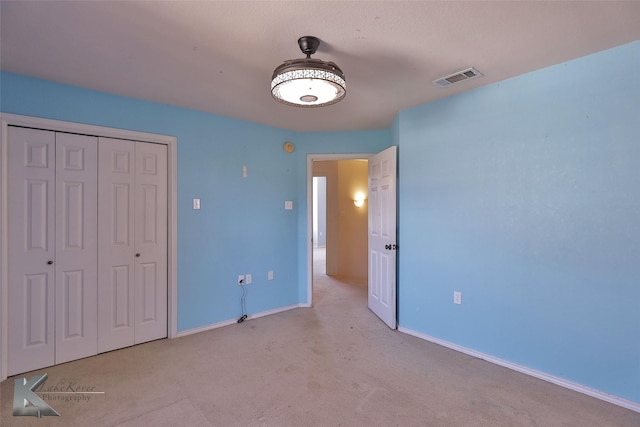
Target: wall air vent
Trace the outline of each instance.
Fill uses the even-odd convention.
[[[438,79],[433,81],[433,83],[441,87],[446,87],[471,79],[482,76],[484,75],[473,67],[466,69]]]

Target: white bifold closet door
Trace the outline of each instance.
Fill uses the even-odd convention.
[[[167,337],[167,149],[165,145],[8,126],[8,324],[8,375],[13,375],[136,344]]]
[[[99,138],[99,199],[98,296],[99,302],[98,351],[103,352],[165,337],[167,333],[167,155],[165,145],[106,138]]]
[[[9,346],[8,359],[9,375],[23,372],[96,354],[97,344],[97,137],[68,134],[32,129],[8,127],[8,210]]]

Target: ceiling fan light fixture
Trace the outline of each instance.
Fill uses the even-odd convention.
[[[335,63],[310,58],[311,54],[315,53],[321,41],[317,38],[312,36],[304,36],[299,39],[298,43],[301,50],[308,57],[286,61],[275,69],[272,76],[271,87],[272,96],[278,101],[285,104],[300,107],[317,107],[335,104],[344,98],[346,94],[346,83],[344,73]]]

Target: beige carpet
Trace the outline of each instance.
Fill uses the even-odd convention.
[[[639,414],[488,363],[389,329],[366,308],[366,284],[335,280],[319,273],[314,283],[314,307],[297,309],[174,340],[161,340],[41,370],[50,376],[44,387],[70,383],[105,392],[81,401],[44,400],[60,413],[60,417],[16,417],[12,415],[13,377],[1,384],[1,426],[383,426],[631,426],[640,427]]]

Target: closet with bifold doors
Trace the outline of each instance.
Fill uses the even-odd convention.
[[[8,375],[13,375],[160,338],[167,337],[167,145],[14,126],[7,127],[7,179]]]

